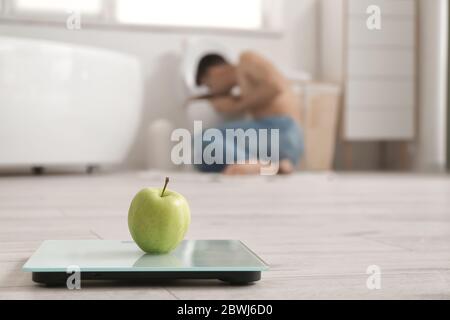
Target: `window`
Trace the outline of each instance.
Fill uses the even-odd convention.
[[[260,29],[262,26],[262,0],[159,0],[117,0],[116,10],[118,21],[122,23],[164,25],[180,26],[201,27],[236,28],[251,29]]]
[[[79,13],[82,21],[88,25],[113,25],[117,26],[126,25],[149,27],[153,26],[209,28],[257,30],[265,30],[275,28],[271,22],[277,7],[282,0],[0,0],[0,9],[4,8],[0,19],[14,21],[63,22],[69,14],[75,11]],[[274,20],[280,20],[277,16]]]
[[[14,11],[19,14],[20,13],[66,13],[71,10],[78,10],[82,13],[91,14],[97,14],[101,12],[102,6],[102,1],[100,0],[32,0],[14,0],[12,2]]]
[[[8,19],[20,21],[21,20],[43,22],[54,22],[65,21],[70,14],[77,13],[85,17],[85,22],[91,22],[100,21],[100,19],[104,9],[103,0],[20,0],[0,0],[0,2],[3,1],[6,11],[3,16]]]

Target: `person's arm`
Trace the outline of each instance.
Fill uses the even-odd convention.
[[[237,104],[236,109],[245,110],[256,108],[267,105],[281,93],[283,89],[279,83],[278,74],[272,64],[256,54],[250,52],[242,54],[238,69],[241,77],[245,77],[251,81],[252,81],[252,88],[237,100]]]
[[[199,96],[195,96],[187,98],[186,101],[186,105],[187,105],[191,102],[205,100],[211,100],[214,96],[209,94],[207,95]]]
[[[215,96],[211,95],[206,95],[204,96],[192,97],[187,100],[185,105],[188,106],[190,102],[205,100],[209,101],[214,109],[219,113],[235,115],[239,115],[242,111],[238,103],[238,98],[234,96],[230,95]]]
[[[241,107],[239,101],[240,99],[231,95],[226,95],[224,96],[217,96],[210,99],[209,100],[212,104],[215,110],[220,113],[232,115],[237,115],[241,114],[244,110]]]

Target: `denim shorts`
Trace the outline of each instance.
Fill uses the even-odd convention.
[[[204,161],[200,164],[194,165],[200,172],[218,173],[224,171],[227,166],[226,155],[228,151],[234,151],[234,162],[244,157],[247,161],[256,157],[259,160],[260,143],[263,136],[257,135],[258,142],[256,145],[258,149],[250,149],[248,144],[244,145],[238,145],[234,139],[227,139],[227,130],[231,129],[234,130],[241,129],[247,132],[248,129],[255,129],[257,133],[262,129],[267,132],[267,150],[263,151],[271,155],[273,150],[275,150],[271,144],[272,142],[270,138],[272,130],[279,129],[279,139],[278,144],[279,156],[279,160],[290,160],[296,167],[304,151],[304,139],[302,130],[296,122],[289,117],[282,116],[270,117],[255,120],[245,120],[226,123],[222,126],[215,128],[222,133],[223,139],[220,141],[206,141],[203,138],[202,159],[205,160],[203,152],[211,143],[219,144],[223,149],[223,157],[221,160],[211,164],[211,160],[208,164]],[[256,155],[252,154],[256,151]]]

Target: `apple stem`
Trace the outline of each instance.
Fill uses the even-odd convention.
[[[164,197],[164,194],[166,190],[167,186],[169,182],[169,177],[166,177],[165,180],[165,184],[161,194],[161,197]]]

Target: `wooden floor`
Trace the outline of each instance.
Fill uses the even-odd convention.
[[[130,239],[127,227],[127,212],[130,201],[136,192],[144,186],[161,186],[164,175],[157,173],[129,173],[123,174],[86,176],[76,175],[33,177],[0,177],[0,299],[92,299],[295,299],[398,299],[450,299],[450,176],[356,174],[305,174],[288,177],[276,177],[228,178],[187,174],[172,175],[171,188],[184,194],[190,202],[192,213],[192,224],[188,235],[190,239],[241,239],[271,265],[271,269],[258,284],[242,287],[229,285],[216,281],[181,281],[148,285],[84,284],[80,291],[72,291],[62,288],[48,288],[33,284],[30,274],[21,271],[21,267],[44,239]],[[366,269],[374,264],[381,268],[381,290],[369,290],[366,285],[367,278]]]

